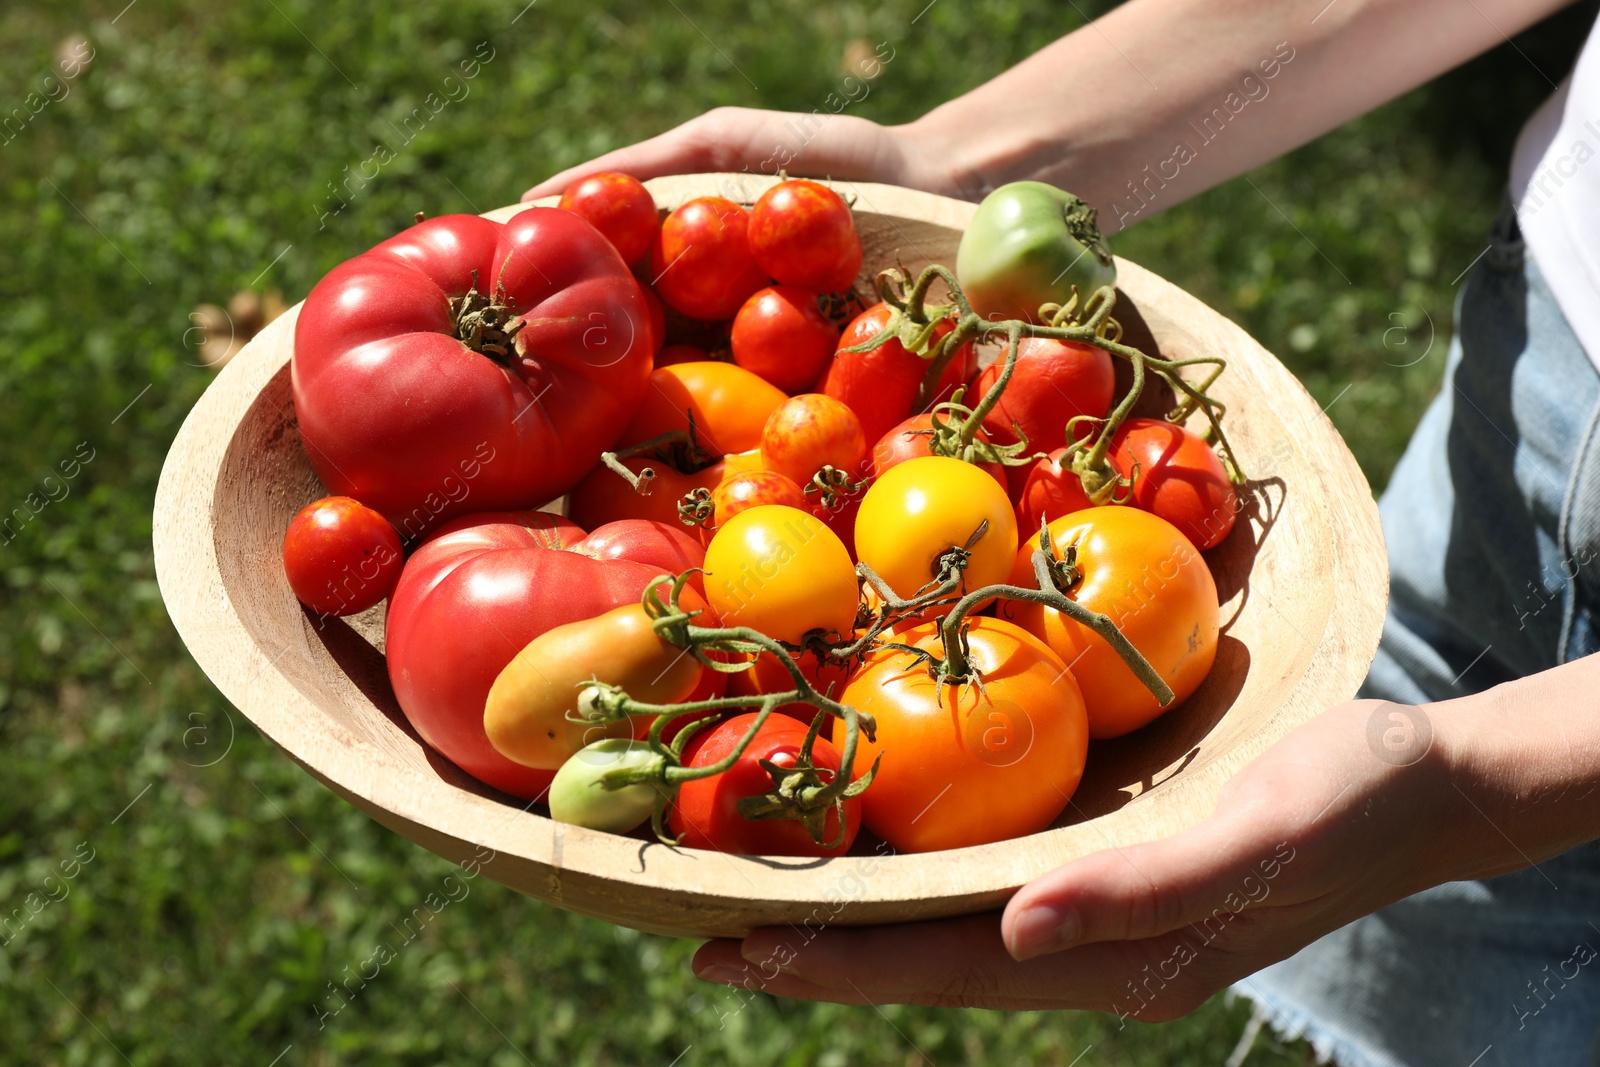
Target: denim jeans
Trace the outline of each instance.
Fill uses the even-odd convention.
[[[1443,387],[1421,422],[1379,504],[1391,565],[1389,609],[1378,654],[1361,694],[1412,704],[1466,695],[1600,649],[1596,612],[1600,594],[1600,376],[1567,325],[1506,209],[1460,294]],[[1482,881],[1447,883],[1396,903],[1332,933],[1287,959],[1235,984],[1284,1036],[1305,1036],[1321,1056],[1345,1067],[1594,1067],[1600,1055],[1600,841],[1523,871]]]

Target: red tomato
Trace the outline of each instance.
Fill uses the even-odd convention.
[[[924,413],[905,420],[882,437],[874,446],[871,457],[873,474],[877,477],[898,464],[910,459],[932,455],[930,447],[932,439],[930,434],[918,432],[932,429],[932,413]],[[980,462],[975,465],[992,475],[1002,486],[1006,485],[1006,469],[1003,464],[992,462]],[[987,441],[990,437],[980,428],[974,437],[979,440]]]
[[[1017,626],[995,618],[974,617],[968,631],[968,655],[983,684],[955,684],[930,678],[927,667],[905,652],[886,648],[872,654],[837,699],[873,717],[877,726],[874,741],[863,738],[855,760],[858,774],[881,757],[877,775],[861,796],[866,827],[899,851],[915,852],[964,847],[1017,837],[1045,830],[1066,805],[1082,778],[1089,735],[1084,702],[1072,672],[1041,641]],[[943,656],[940,631],[926,624],[900,631],[895,641]]]
[[[985,419],[984,427],[996,443],[1009,444],[1018,441],[1017,426],[1026,437],[1030,451],[1048,453],[1067,444],[1065,427],[1069,419],[1079,416],[1105,417],[1111,409],[1116,384],[1112,356],[1095,346],[1032,337],[1021,339],[1012,376],[998,403]],[[1004,370],[1000,360],[978,373],[965,403],[975,406]],[[1010,489],[1014,502],[1020,495],[1027,480],[1028,467],[1009,468]],[[1093,432],[1091,427],[1081,423],[1076,436],[1081,440]]]
[[[404,562],[400,539],[393,526],[378,513],[348,497],[327,497],[309,504],[294,517],[285,536],[283,552],[285,572],[292,590],[303,605],[323,615],[346,616],[367,610],[391,594]]]
[[[680,522],[665,522],[642,519],[623,519],[600,525],[590,533],[570,545],[571,551],[597,559],[627,559],[661,568],[665,572],[675,574],[703,566],[704,547],[699,539]],[[703,595],[703,583],[699,574],[690,579],[690,584]]]
[[[647,495],[641,495],[621,476],[603,464],[598,465],[573,490],[568,499],[568,511],[581,526],[597,529],[620,520],[645,520],[683,527],[677,506],[683,496],[694,489],[714,490],[724,477],[724,466],[720,461],[697,472],[683,473],[661,460],[638,456],[620,461],[636,475],[648,467],[656,473]]]
[[[1136,418],[1126,420],[1113,438],[1111,455],[1115,467],[1134,482],[1130,504],[1170,521],[1202,551],[1218,545],[1232,530],[1240,506],[1235,491],[1218,455],[1201,438],[1183,428],[1158,419]]]
[[[694,345],[686,344],[673,344],[662,347],[656,354],[654,367],[662,367],[675,364],[709,361],[709,355],[704,349]]]
[[[1024,542],[1038,534],[1043,516],[1053,519],[1093,506],[1084,490],[1079,476],[1063,464],[1067,451],[1065,447],[1059,447],[1031,467],[1023,468],[1027,473],[1016,507],[1019,536]]]
[[[715,509],[714,522],[719,527],[735,515],[752,507],[768,504],[775,504],[804,510],[808,503],[800,487],[789,478],[774,471],[763,470],[737,474],[726,478],[713,490],[712,498]]]
[[[297,320],[291,382],[299,429],[313,469],[334,494],[353,496],[383,514],[406,536],[417,536],[446,518],[472,510],[537,506],[562,495],[588,471],[631,418],[645,391],[655,344],[645,298],[618,253],[592,226],[567,211],[532,207],[502,225],[476,216],[443,216],[425,221],[335,268],[312,289]],[[481,331],[475,343],[449,303],[472,287],[474,270],[482,297],[501,295],[524,325],[507,347]]]
[[[749,214],[742,206],[722,197],[704,197],[691,200],[671,213],[663,223],[654,246],[652,262],[655,289],[666,303],[691,319],[716,320],[731,318],[749,296],[767,284],[768,276],[752,256],[746,236]]]
[[[648,583],[665,569],[619,558],[602,560],[549,548],[551,523],[540,513],[527,513],[523,525],[510,516],[489,516],[490,522],[466,525],[430,538],[409,558],[389,603],[386,628],[387,671],[400,707],[423,740],[467,773],[503,791],[530,801],[541,796],[554,773],[519,766],[493,750],[483,725],[485,700],[498,674],[529,642],[552,627],[591,618],[639,599]],[[684,590],[682,602],[687,608],[706,606],[693,590]]]
[[[790,398],[770,415],[762,431],[760,446],[763,462],[768,469],[779,472],[804,488],[824,465],[830,465],[854,477],[862,471],[866,456],[867,444],[859,418],[843,403],[826,395],[812,393]]]
[[[658,367],[651,373],[645,398],[618,444],[619,448],[644,442],[671,430],[687,430],[692,411],[698,442],[715,456],[757,449],[767,417],[787,399],[784,393],[752,372],[731,363],[707,361]]]
[[[660,299],[649,285],[641,284],[641,293],[644,295],[652,325],[654,343],[657,353],[657,364],[659,364],[659,350],[664,345],[666,336],[666,322],[665,311]]]
[[[889,339],[868,353],[836,353],[817,389],[843,402],[857,414],[867,440],[874,442],[911,414],[929,362],[908,351],[897,339]],[[888,305],[880,303],[859,314],[845,329],[837,345],[840,350],[866,342],[884,331],[895,311]],[[962,347],[946,366],[934,403],[949,400],[955,389],[967,382],[976,369],[976,356],[970,344]],[[940,338],[955,328],[948,320],[935,329]]]
[[[481,531],[492,538],[496,532],[496,527],[507,524],[523,528],[535,546],[559,550],[575,545],[587,536],[585,529],[569,519],[552,511],[518,511],[480,512],[462,516],[445,523],[431,532],[427,540],[431,542],[461,531]],[[459,545],[466,544],[464,535],[452,540]]]
[[[808,727],[790,716],[770,716],[734,765],[719,775],[683,783],[668,815],[668,825],[684,847],[751,855],[832,856],[844,854],[853,843],[860,824],[860,797],[844,802],[845,822],[841,839],[830,849],[817,844],[798,821],[786,819],[747,820],[736,811],[741,799],[766,794],[775,788],[770,774],[759,763],[764,759],[782,768],[794,765]],[[735,716],[691,739],[685,752],[685,766],[707,767],[730,755],[758,716],[754,712]],[[820,769],[838,774],[840,757],[832,744],[819,737],[812,746],[813,763]],[[830,811],[825,819],[824,842],[840,835],[838,811]]]
[[[558,207],[578,215],[596,227],[618,251],[625,263],[636,264],[650,251],[660,224],[656,205],[650,193],[641,182],[629,175],[612,172],[593,175],[568,186],[561,197]]]
[[[748,242],[757,261],[777,281],[825,292],[843,291],[853,286],[864,255],[849,206],[835,191],[819,183],[802,179],[783,181],[767,190],[752,207]]]
[[[800,393],[811,387],[829,364],[841,332],[819,309],[817,292],[788,285],[780,285],[759,290],[743,304],[732,324],[731,343],[733,360],[789,394]]]

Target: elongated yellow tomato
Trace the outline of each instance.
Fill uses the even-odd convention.
[[[852,634],[860,595],[850,555],[838,537],[819,519],[799,509],[781,505],[758,505],[735,515],[717,531],[707,548],[704,567],[707,599],[726,627],[748,626],[779,640],[797,644],[812,629],[846,635]]]
[[[1129,506],[1102,506],[1078,510],[1048,524],[1058,552],[1073,544],[1081,580],[1065,594],[1089,610],[1107,615],[1174,691],[1174,707],[1192,694],[1207,676],[1215,657],[1219,630],[1219,608],[1215,583],[1203,557],[1178,529],[1157,516]],[[1041,639],[1072,668],[1085,698],[1091,738],[1118,737],[1150,722],[1165,710],[1101,636],[1052,608],[1020,601],[1006,601],[997,609],[1000,616],[1014,621]],[[1016,556],[1013,584],[1037,588],[1031,560],[1036,538],[1023,545]]]
[[[855,520],[855,544],[858,558],[875,570],[901,598],[909,598],[938,575],[941,558],[953,548],[964,547],[981,526],[985,530],[972,546],[960,591],[1008,581],[1017,551],[1017,531],[1014,511],[1004,488],[991,474],[972,464],[949,457],[927,456],[903,461],[884,472],[868,489]]]
[[[605,737],[630,737],[633,725],[626,721],[605,726],[574,723],[566,715],[578,713],[583,682],[595,680],[622,687],[634,700],[663,704],[681,701],[695,689],[703,668],[691,654],[658,636],[641,604],[628,604],[587,620],[555,627],[534,639],[501,671],[490,690],[485,706],[484,726],[491,745],[510,760],[536,769],[555,770],[582,748]]]

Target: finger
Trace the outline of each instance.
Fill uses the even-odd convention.
[[[712,979],[778,995],[871,1004],[898,1003],[949,1007],[970,1006],[1011,1010],[1062,1008],[1108,1011],[1147,1019],[1174,1018],[1198,1005],[1241,965],[1233,954],[1211,946],[1205,959],[1184,933],[1145,941],[1099,944],[1024,962],[1011,958],[993,913],[950,920],[892,926],[798,931],[787,927],[753,931],[740,947],[742,970],[721,941],[702,949],[695,970]],[[1155,992],[1162,993],[1159,1008],[1153,1006]]]
[[[708,161],[708,153],[686,135],[683,125],[648,140],[612,151],[563,171],[528,189],[522,196],[523,201],[560,194],[573,183],[594,174],[613,171],[625,173],[642,180],[664,175],[712,169]]]
[[[1150,938],[1193,926],[1202,930],[1224,925],[1245,908],[1262,903],[1296,853],[1282,828],[1251,806],[1214,815],[1191,829],[1164,840],[1096,853],[1055,869],[1019,890],[1005,908],[1002,929],[1006,943],[1015,959],[1025,960],[1076,945]]]

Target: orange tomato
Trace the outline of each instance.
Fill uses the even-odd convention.
[[[864,826],[899,851],[918,852],[978,845],[1045,830],[1068,803],[1082,776],[1089,737],[1083,699],[1071,672],[1041,641],[1013,624],[992,617],[970,619],[969,657],[983,684],[939,682],[910,654],[890,648],[873,652],[837,698],[874,718],[877,730],[872,742],[862,735],[853,766],[859,777],[881,756],[878,774],[862,795]],[[894,640],[942,656],[943,644],[935,625],[922,624],[900,632]]]
[[[650,377],[643,402],[615,448],[622,449],[674,430],[688,429],[688,412],[692,411],[698,442],[717,456],[757,449],[767,417],[787,400],[787,395],[752,372],[729,362],[708,361],[676,363],[655,368]]]
[[[1127,506],[1100,506],[1077,511],[1048,524],[1057,552],[1076,544],[1076,564],[1083,577],[1066,595],[1087,609],[1108,615],[1174,691],[1173,707],[1195,692],[1214,662],[1219,632],[1219,609],[1215,581],[1195,546],[1171,524],[1152,514]],[[1088,712],[1090,735],[1096,739],[1118,737],[1150,722],[1165,710],[1104,639],[1085,626],[1046,606],[1004,600],[997,611],[1044,641],[1068,665],[1080,684]],[[1011,583],[1036,588],[1031,560],[1037,537],[1031,538],[1018,551]]]

